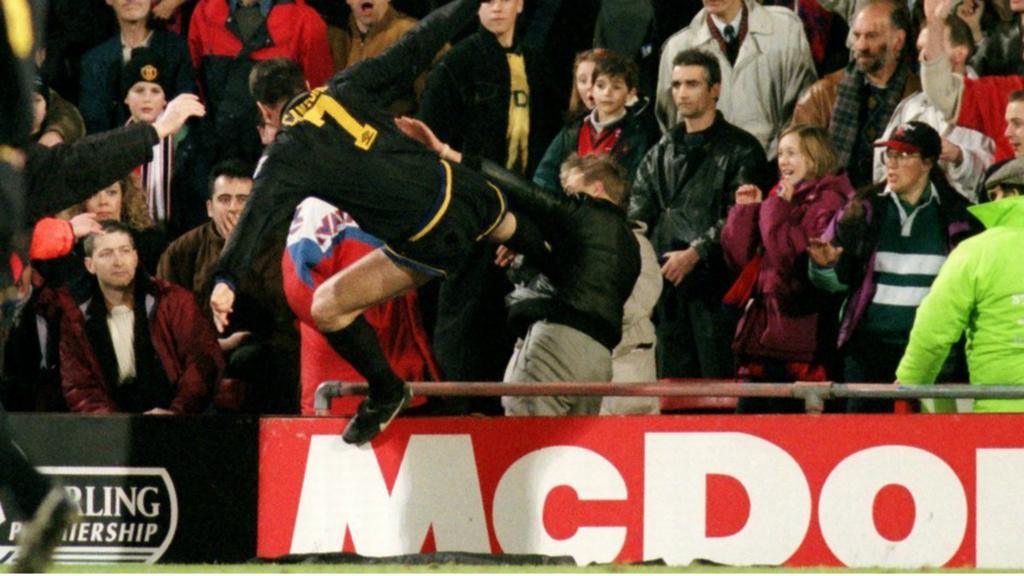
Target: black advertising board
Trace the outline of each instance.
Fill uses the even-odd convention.
[[[243,416],[88,416],[45,414],[7,414],[13,436],[39,470],[60,482],[79,505],[83,520],[66,533],[55,557],[58,562],[118,563],[122,562],[201,563],[241,562],[255,557],[258,465],[258,418]],[[8,496],[0,493],[0,562],[10,562],[21,516]]]

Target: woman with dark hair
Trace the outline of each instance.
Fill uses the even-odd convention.
[[[838,301],[836,297],[811,285],[807,276],[807,248],[810,240],[822,234],[835,214],[853,194],[852,185],[840,168],[826,130],[817,126],[799,125],[784,131],[779,141],[778,161],[781,178],[766,199],[758,187],[746,184],[735,191],[736,204],[730,211],[721,237],[727,263],[736,270],[743,270],[736,284],[726,297],[726,302],[744,308],[732,346],[737,357],[738,377],[755,381],[823,381],[828,379],[828,368],[833,358]],[[801,411],[800,402],[743,398],[738,406],[741,412],[776,411]]]

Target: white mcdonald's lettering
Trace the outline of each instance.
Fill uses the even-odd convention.
[[[809,536],[813,497],[804,470],[790,454],[771,442],[749,434],[730,432],[646,433],[644,450],[643,559],[664,558],[670,565],[685,565],[699,558],[731,565],[778,565],[789,561]],[[312,437],[291,547],[293,553],[338,551],[349,529],[357,553],[379,556],[419,552],[431,527],[438,550],[491,552],[472,439],[469,435],[412,435],[390,494],[373,450],[348,446],[334,435]],[[818,490],[818,520],[825,545],[846,566],[917,568],[946,565],[963,545],[967,527],[969,502],[960,476],[934,453],[916,447],[885,445],[859,450],[838,463]],[[594,450],[573,446],[553,446],[531,451],[506,468],[494,491],[493,530],[502,552],[571,555],[580,563],[613,561],[622,553],[628,531],[641,526],[579,527],[571,537],[557,541],[546,532],[543,519],[547,495],[559,485],[573,488],[581,500],[625,500],[628,495],[623,472]],[[980,568],[1021,568],[1024,560],[1024,449],[978,449],[976,468],[976,566]],[[730,536],[707,536],[707,476],[724,475],[737,480],[749,498],[749,514],[743,526]],[[909,534],[897,542],[886,539],[874,523],[874,501],[881,490],[891,484],[904,487],[912,497],[914,522]]]
[[[563,485],[573,487],[581,500],[624,500],[628,496],[625,483],[620,473],[607,459],[588,449],[569,446],[557,446],[534,451],[517,460],[504,474],[497,486],[494,499],[493,518],[495,533],[502,550],[508,553],[535,553],[553,555],[571,555],[578,563],[611,562],[618,556],[624,544],[627,531],[625,527],[580,527],[573,536],[563,540],[555,540],[546,531],[543,521],[546,498],[552,489]]]
[[[1019,569],[1024,566],[1024,449],[981,449],[977,451],[976,476],[977,488],[976,505],[976,565],[980,568],[1005,569]]]
[[[490,552],[476,465],[470,437],[463,435],[412,436],[390,495],[373,451],[368,445],[362,448],[352,448],[335,435],[312,437],[307,466],[291,547],[293,553],[340,551],[346,527],[350,530],[356,550],[361,554],[380,556],[420,552],[428,530],[432,525],[437,550],[480,552]]]
[[[664,558],[671,565],[686,565],[699,558],[731,565],[782,564],[798,549],[805,537],[810,519],[812,498],[805,476],[799,465],[788,453],[768,441],[743,433],[650,433],[646,435],[645,450],[644,559]],[[742,484],[750,500],[749,518],[738,533],[721,537],[706,537],[706,477],[711,474],[731,476]]]
[[[967,522],[967,501],[962,484],[956,474],[946,463],[930,452],[917,448],[905,446],[880,446],[860,451],[841,461],[829,475],[821,491],[818,510],[823,537],[831,550],[845,565],[855,567],[912,568],[942,566],[952,558],[962,542]],[[878,533],[873,516],[874,500],[881,489],[892,484],[903,486],[912,494],[915,506],[914,524],[909,535],[896,543]]]

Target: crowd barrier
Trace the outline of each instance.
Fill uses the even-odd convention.
[[[821,414],[828,399],[873,398],[893,399],[899,401],[922,399],[1024,399],[1024,386],[1012,385],[990,385],[975,387],[963,384],[950,384],[923,386],[898,386],[882,384],[841,384],[830,382],[758,383],[703,379],[681,381],[665,380],[654,383],[613,383],[609,382],[563,383],[418,382],[410,384],[415,395],[420,396],[596,396],[652,396],[664,398],[690,397],[695,398],[735,398],[746,397],[798,399],[804,401],[806,413]],[[367,383],[327,381],[318,386],[315,394],[314,407],[318,415],[328,415],[332,399],[367,393]],[[904,413],[908,410],[898,405],[896,411]]]
[[[381,556],[450,551],[491,554],[538,554],[573,557],[577,563],[662,560],[676,566],[704,560],[729,565],[839,566],[882,568],[966,567],[1024,568],[1024,416],[1004,414],[767,415],[749,416],[727,414],[630,417],[500,418],[466,417],[399,418],[372,446],[351,447],[340,440],[345,418],[292,418],[11,415],[15,436],[46,473],[57,476],[80,502],[88,524],[67,533],[58,555],[63,561],[236,562],[255,556],[343,552]],[[856,385],[773,385],[771,389],[722,381],[721,386],[673,384],[596,388],[603,393],[693,394],[701,386],[706,394],[792,394],[804,398],[881,393]],[[1011,395],[1016,390],[962,386],[906,389],[888,386],[893,397]],[[0,558],[8,558],[16,521],[0,512]],[[497,390],[519,394],[567,392],[560,387],[502,386]],[[414,384],[417,393],[455,394],[444,383]],[[451,385],[483,395],[492,384]],[[360,386],[339,386],[333,391],[360,392]],[[10,506],[0,497],[0,511]]]

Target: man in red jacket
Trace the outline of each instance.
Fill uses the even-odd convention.
[[[922,87],[929,99],[944,115],[946,119],[962,127],[978,131],[993,139],[996,147],[995,161],[999,162],[1024,155],[1024,94],[1024,75],[967,77],[954,74],[946,54],[946,41],[944,33],[929,33],[921,55]],[[942,31],[944,23],[954,5],[953,0],[925,0],[925,10],[928,30]]]
[[[200,92],[210,113],[203,125],[214,163],[232,157],[255,162],[260,155],[261,149],[254,126],[257,116],[257,109],[248,87],[249,74],[255,63],[274,58],[287,58],[300,64],[305,80],[312,86],[320,86],[328,80],[334,68],[327,37],[327,26],[314,9],[301,0],[199,0],[189,23],[188,45]]]
[[[213,327],[200,310],[191,292],[179,286],[143,275],[136,276],[138,257],[129,229],[115,221],[104,221],[102,233],[90,235],[85,241],[85,267],[98,280],[93,295],[78,307],[68,306],[60,331],[61,378],[64,395],[71,411],[92,413],[137,412],[154,415],[200,413],[209,403],[211,391],[221,378],[224,363]]]

